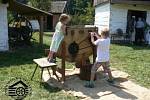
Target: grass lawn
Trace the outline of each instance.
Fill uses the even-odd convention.
[[[80,99],[69,95],[67,95],[62,92],[61,89],[50,87],[45,84],[45,85],[41,87],[39,86],[40,76],[39,69],[36,73],[33,81],[30,81],[31,75],[35,67],[35,64],[33,64],[32,59],[42,57],[44,57],[44,50],[45,48],[49,48],[50,41],[49,34],[45,34],[44,39],[44,44],[41,48],[38,43],[38,35],[36,32],[33,37],[37,40],[33,41],[33,42],[31,47],[24,47],[18,48],[15,50],[11,50],[10,52],[0,53],[0,100],[6,100],[10,99],[9,97],[5,96],[3,88],[10,79],[16,77],[20,77],[25,79],[28,80],[31,85],[32,89],[33,92],[31,97],[27,97],[26,100],[30,99],[35,100],[40,100],[40,99],[44,100],[48,99],[49,100],[75,100]],[[111,63],[112,67],[122,70],[130,74],[130,78],[132,79],[139,84],[148,88],[150,88],[150,48],[146,47],[141,47],[130,45],[118,45],[112,44],[111,47]],[[68,69],[69,68],[73,67],[72,66],[71,64],[67,64]]]
[[[16,77],[20,77],[28,81],[29,81],[30,84],[32,88],[32,95],[31,97],[27,97],[26,100],[76,100],[79,98],[74,97],[71,95],[67,95],[63,93],[61,89],[50,87],[46,84],[44,84],[41,88],[39,83],[40,79],[40,73],[39,68],[35,74],[33,81],[30,81],[31,76],[35,68],[35,64],[31,61],[35,58],[45,57],[44,56],[44,50],[45,48],[49,48],[50,40],[49,34],[44,36],[44,45],[41,47],[38,43],[38,34],[36,33],[35,32],[34,37],[36,40],[37,41],[33,41],[33,45],[30,47],[21,47],[16,49],[9,52],[0,53],[0,100],[7,100],[12,99],[6,96],[5,96],[4,92],[5,90],[3,89],[7,83],[10,79]],[[68,68],[72,66],[70,63],[70,66],[67,66]]]
[[[114,67],[118,69],[126,72],[130,75],[130,79],[131,79],[139,84],[148,88],[150,88],[150,47],[143,47],[131,45],[117,45],[113,44],[112,46],[111,44],[111,63],[112,67]]]

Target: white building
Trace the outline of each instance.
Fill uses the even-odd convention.
[[[144,19],[149,25],[150,23],[150,0],[149,1],[147,0],[94,0],[95,10],[95,25],[99,28],[99,32],[100,31],[105,28],[107,28],[109,29],[111,34],[114,34],[118,28],[122,29],[124,33],[126,33],[127,25],[128,21],[134,16],[135,16],[136,20],[140,17]]]
[[[8,40],[8,28],[7,15],[7,4],[4,4],[0,3],[0,51],[7,51],[9,49]]]

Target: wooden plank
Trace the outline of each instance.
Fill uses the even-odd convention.
[[[12,11],[16,11],[18,13],[22,15],[35,16],[40,16],[45,15],[47,16],[52,15],[50,16],[54,15],[50,13],[36,8],[30,6],[16,1],[17,0],[8,0],[9,2],[8,10]]]
[[[43,40],[44,28],[44,17],[42,16],[40,16],[40,28],[39,41],[41,45],[43,44]]]
[[[65,58],[66,54],[66,44],[63,40],[62,49],[63,47],[62,52],[62,62],[61,60],[62,66],[62,80],[64,83],[65,79],[65,66],[66,56]]]
[[[148,0],[94,0],[94,6],[107,2],[111,1],[109,2],[114,3],[127,4],[137,4],[150,5],[150,1]]]
[[[96,61],[97,51],[97,47],[93,45],[93,65]],[[98,29],[99,28],[95,27],[95,31],[98,35]]]
[[[115,3],[128,4],[137,4],[150,5],[150,1],[146,0],[148,1],[144,0],[111,0],[111,3]]]

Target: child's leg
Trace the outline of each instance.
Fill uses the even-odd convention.
[[[52,51],[50,51],[48,55],[48,59],[53,59],[54,52]]]
[[[95,75],[97,70],[100,66],[100,64],[96,62],[96,64],[95,62],[91,70],[91,76],[90,81],[94,81]]]
[[[85,87],[92,88],[94,88],[94,79],[96,72],[100,65],[99,63],[95,62],[93,66],[92,65],[91,73],[91,77],[89,83],[85,85]]]
[[[103,68],[105,73],[108,73],[109,80],[113,80],[113,79],[110,67],[109,62],[106,62],[102,64]]]

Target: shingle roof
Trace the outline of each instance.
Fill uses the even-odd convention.
[[[28,5],[24,4],[21,3],[16,1],[17,0],[8,0],[9,4],[8,10],[12,11],[16,11],[18,13],[22,15],[27,15],[31,16],[29,15],[34,16],[35,14],[35,16],[39,15],[37,16],[44,15],[52,15],[52,14],[39,9],[32,7]]]
[[[95,6],[102,3],[110,1],[111,0],[94,0],[94,6]]]
[[[65,9],[67,2],[68,1],[52,1],[51,3],[51,7],[50,12],[53,13],[63,13]]]

